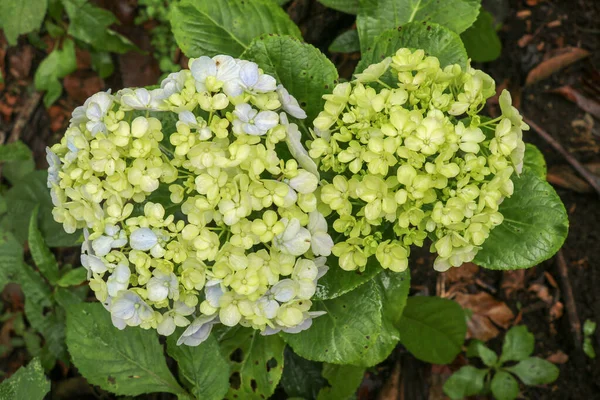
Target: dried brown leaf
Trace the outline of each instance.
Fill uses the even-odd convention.
[[[559,350],[555,352],[546,357],[546,360],[554,364],[564,364],[569,361],[569,356],[562,351],[560,350]]]
[[[528,75],[526,81],[526,86],[530,85],[545,79],[564,68],[590,55],[590,52],[584,49],[573,47],[569,47],[559,54],[547,60],[543,61],[531,70]]]
[[[556,166],[549,169],[547,176],[547,181],[553,185],[579,193],[588,193],[592,192],[591,186],[577,175],[567,166]]]
[[[486,292],[482,292],[474,294],[457,294],[454,300],[458,302],[463,308],[471,310],[472,315],[467,324],[468,328],[467,338],[476,338],[485,342],[497,336],[500,332],[497,327],[508,328],[514,318],[514,314],[511,310],[505,303],[498,300]]]
[[[551,92],[560,94],[568,100],[577,104],[577,106],[586,112],[600,119],[600,102],[596,99],[587,97],[572,87],[568,85],[552,90]]]
[[[539,283],[533,283],[528,289],[529,291],[535,293],[537,297],[545,303],[548,304],[552,304],[553,300],[553,298],[547,286]]]
[[[525,270],[522,269],[520,270],[504,271],[502,280],[501,285],[501,289],[505,292],[506,297],[510,297],[514,292],[524,289],[525,281]]]

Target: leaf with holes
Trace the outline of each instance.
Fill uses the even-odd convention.
[[[262,34],[277,33],[302,38],[301,34],[298,28],[284,11],[271,0],[217,1],[202,1],[184,0],[173,5],[169,17],[175,40],[186,56],[190,57],[211,56],[223,53],[237,58],[247,49],[254,38]]]
[[[481,10],[474,24],[460,35],[469,56],[473,61],[480,62],[488,62],[496,59],[501,55],[502,46],[494,25],[493,16],[485,10]]]
[[[357,17],[357,27],[359,32],[361,48],[364,53],[372,45],[376,37],[388,29],[394,29],[411,22],[432,22],[444,26],[457,33],[461,33],[471,26],[475,21],[479,12],[481,0],[446,0],[442,2],[430,0],[360,0],[360,7]]]
[[[326,314],[314,319],[312,325],[308,330],[295,334],[281,334],[287,343],[293,348],[295,353],[310,360],[339,364],[352,364],[360,361],[363,356],[368,353],[370,347],[376,344],[381,330],[382,321],[381,310],[382,305],[381,296],[374,282],[370,281],[352,291],[334,299],[313,302],[312,311],[326,311]]]
[[[144,330],[138,327],[128,327],[120,331],[112,325],[110,314],[100,303],[71,304],[67,311],[67,345],[74,364],[88,382],[109,391],[120,395],[135,396],[146,393],[165,392],[176,394],[185,398],[188,394],[177,382],[169,370],[165,361],[162,347],[154,330]]]
[[[397,325],[400,334],[401,342],[417,359],[436,364],[449,364],[459,354],[466,335],[467,328],[463,309],[454,301],[437,297],[426,297],[418,296],[409,298],[403,314]]]
[[[242,54],[242,58],[256,62],[266,73],[275,77],[298,101],[307,114],[306,122],[311,124],[313,120],[322,109],[324,102],[322,95],[331,91],[338,76],[335,66],[316,48],[289,36],[263,35],[252,42],[247,50]]]
[[[264,336],[255,330],[238,326],[230,329],[219,339],[222,353],[228,358],[231,369],[231,374],[229,378],[230,386],[228,398],[268,398],[273,394],[277,385],[281,378],[284,365],[284,353],[285,343],[278,335]]]
[[[174,358],[177,362],[180,380],[185,383],[191,388],[191,392],[197,399],[210,400],[218,400],[223,399],[229,388],[229,366],[226,360],[222,355],[214,335],[209,336],[207,340],[195,347],[182,345],[177,346],[177,339],[182,332],[178,332],[167,338],[167,350],[169,355]]]
[[[546,180],[547,170],[547,165],[544,156],[540,150],[534,145],[526,142],[526,148],[524,158],[524,168],[530,169],[533,172],[539,177],[544,180]]]
[[[568,217],[563,203],[552,187],[531,170],[525,169],[519,177],[513,176],[514,188],[514,193],[510,198],[506,198],[499,207],[499,211],[504,217],[502,224],[494,228],[473,261],[484,268],[504,270],[530,268],[553,256],[563,244],[568,232]]]
[[[425,25],[421,23],[410,23],[401,27],[401,29],[392,29],[384,31],[381,35],[377,37],[371,47],[367,50],[363,52],[362,58],[357,67],[355,73],[360,73],[370,65],[381,61],[388,56],[393,56],[399,48],[423,49],[427,55],[435,56],[439,59],[442,66],[453,64],[459,64],[464,69],[467,63],[468,57],[465,49],[458,35],[446,28],[436,24],[430,23]],[[383,78],[385,82],[391,78],[391,71],[389,71]]]

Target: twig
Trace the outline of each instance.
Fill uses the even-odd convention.
[[[557,261],[558,269],[562,284],[563,287],[564,301],[569,321],[571,326],[571,330],[575,337],[575,346],[580,350],[582,346],[582,342],[581,323],[576,308],[573,292],[568,273],[568,267],[562,250],[559,250],[557,257]]]
[[[20,137],[22,131],[30,119],[33,113],[37,107],[42,97],[42,93],[35,91],[27,101],[18,114],[17,119],[14,125],[10,135],[8,138],[7,143],[11,143],[17,141]]]
[[[529,125],[547,142],[558,152],[564,157],[567,161],[593,188],[600,197],[600,181],[557,141],[547,132],[537,124],[531,120],[523,116],[524,121]]]

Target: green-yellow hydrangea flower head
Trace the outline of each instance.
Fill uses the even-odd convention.
[[[493,228],[502,222],[503,216],[498,211],[499,203],[513,192],[512,173],[521,171],[525,147],[521,131],[527,128],[518,112],[512,105],[509,93],[504,91],[500,97],[502,116],[493,120],[482,119],[478,115],[488,98],[495,94],[495,83],[488,75],[469,66],[465,72],[458,64],[441,69],[438,58],[425,56],[422,50],[399,49],[394,56],[368,68],[353,81],[339,84],[330,95],[325,95],[326,105],[314,122],[316,138],[310,144],[309,155],[320,160],[320,170],[332,177],[320,192],[320,198],[331,210],[334,230],[340,234],[342,240],[336,241],[333,252],[339,259],[341,268],[347,270],[364,269],[369,258],[374,256],[382,267],[396,271],[407,269],[410,245],[422,246],[428,236],[432,241],[431,250],[438,253],[434,266],[438,272],[471,261]]]
[[[325,260],[333,246],[324,217],[317,210],[318,169],[300,142],[298,126],[288,121],[287,114],[301,119],[307,116],[288,92],[254,63],[223,56],[190,59],[190,69],[169,75],[157,90],[125,89],[115,94],[97,93],[74,111],[72,121],[62,141],[48,150],[49,172],[48,181],[54,204],[54,216],[69,233],[83,227],[85,236],[81,262],[89,271],[91,287],[112,315],[113,323],[121,329],[128,325],[157,329],[160,334],[171,335],[177,326],[188,326],[178,342],[195,346],[207,338],[214,323],[249,326],[268,334],[279,331],[298,332],[311,326],[311,318],[321,314],[309,311],[318,278],[326,272]]]

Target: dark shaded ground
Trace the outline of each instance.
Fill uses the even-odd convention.
[[[596,119],[596,126],[588,129],[573,127],[573,121],[585,121],[585,113],[576,105],[549,90],[568,84],[581,88],[581,77],[589,77],[600,65],[600,0],[541,0],[511,1],[506,4],[500,0],[486,1],[497,16],[506,16],[501,32],[503,55],[493,63],[475,66],[483,69],[495,78],[499,87],[508,87],[525,115],[543,127],[582,162],[600,162],[600,129]],[[425,253],[414,254],[413,292],[451,296],[458,292],[469,294],[488,293],[511,309],[514,315],[511,324],[525,323],[536,337],[536,356],[545,357],[560,351],[568,355],[568,361],[560,365],[561,375],[555,383],[546,387],[523,389],[522,398],[541,399],[600,399],[600,358],[593,360],[586,357],[572,332],[572,326],[566,312],[557,313],[557,303],[564,304],[565,298],[556,260],[552,259],[520,275],[479,269],[467,276],[468,283],[459,285],[451,275],[435,273],[431,267],[432,259]],[[600,323],[600,272],[595,264],[600,258],[600,204],[596,193],[581,194],[561,187],[556,187],[570,215],[570,231],[563,250],[569,269],[569,279],[573,288],[576,310],[582,324],[588,318]],[[434,366],[418,361],[399,346],[386,362],[368,372],[358,394],[358,399],[442,399],[441,385],[451,371],[467,362],[461,355],[451,367]],[[287,8],[289,14],[300,26],[305,39],[324,51],[338,34],[352,27],[353,17],[328,9],[312,0],[294,0]],[[45,168],[44,146],[57,141],[62,134],[66,116],[78,103],[79,91],[71,89],[55,108],[48,111],[41,104],[36,107],[19,137],[34,150],[39,168]],[[94,82],[78,79],[79,85],[117,90],[124,85],[138,85],[153,84],[158,77],[156,66],[150,55],[129,55],[116,58],[117,73],[105,82]],[[591,51],[591,56],[532,86],[525,87],[526,74],[550,52],[566,46],[581,47]],[[84,380],[75,377],[73,369],[68,371],[58,365],[52,373],[52,378],[62,381],[54,387],[56,398],[96,398]],[[111,8],[124,23],[123,32],[129,34],[141,46],[148,49],[148,38],[143,29],[129,25],[133,2],[107,1],[107,8]],[[551,169],[568,170],[565,160],[533,131],[529,131],[524,140],[535,144],[542,150]],[[12,80],[0,97],[5,101],[8,95],[14,96],[17,107],[32,97],[25,84]],[[359,54],[330,54],[342,77],[349,78]],[[1,362],[2,370],[14,371],[27,356],[17,352]],[[532,289],[535,284],[547,288],[551,300],[545,303]],[[489,342],[492,348],[499,350],[506,327],[499,327],[500,335]],[[0,123],[0,131],[10,134],[14,121]],[[6,302],[19,295],[6,290],[2,299]],[[600,353],[600,328],[594,338],[595,347]],[[34,65],[39,62],[43,54],[35,53],[29,62]],[[23,47],[10,50],[7,58],[22,51]],[[159,394],[142,398],[167,398]],[[135,65],[136,74],[127,73]],[[526,44],[523,35],[531,35]],[[490,113],[496,112],[491,104]]]

